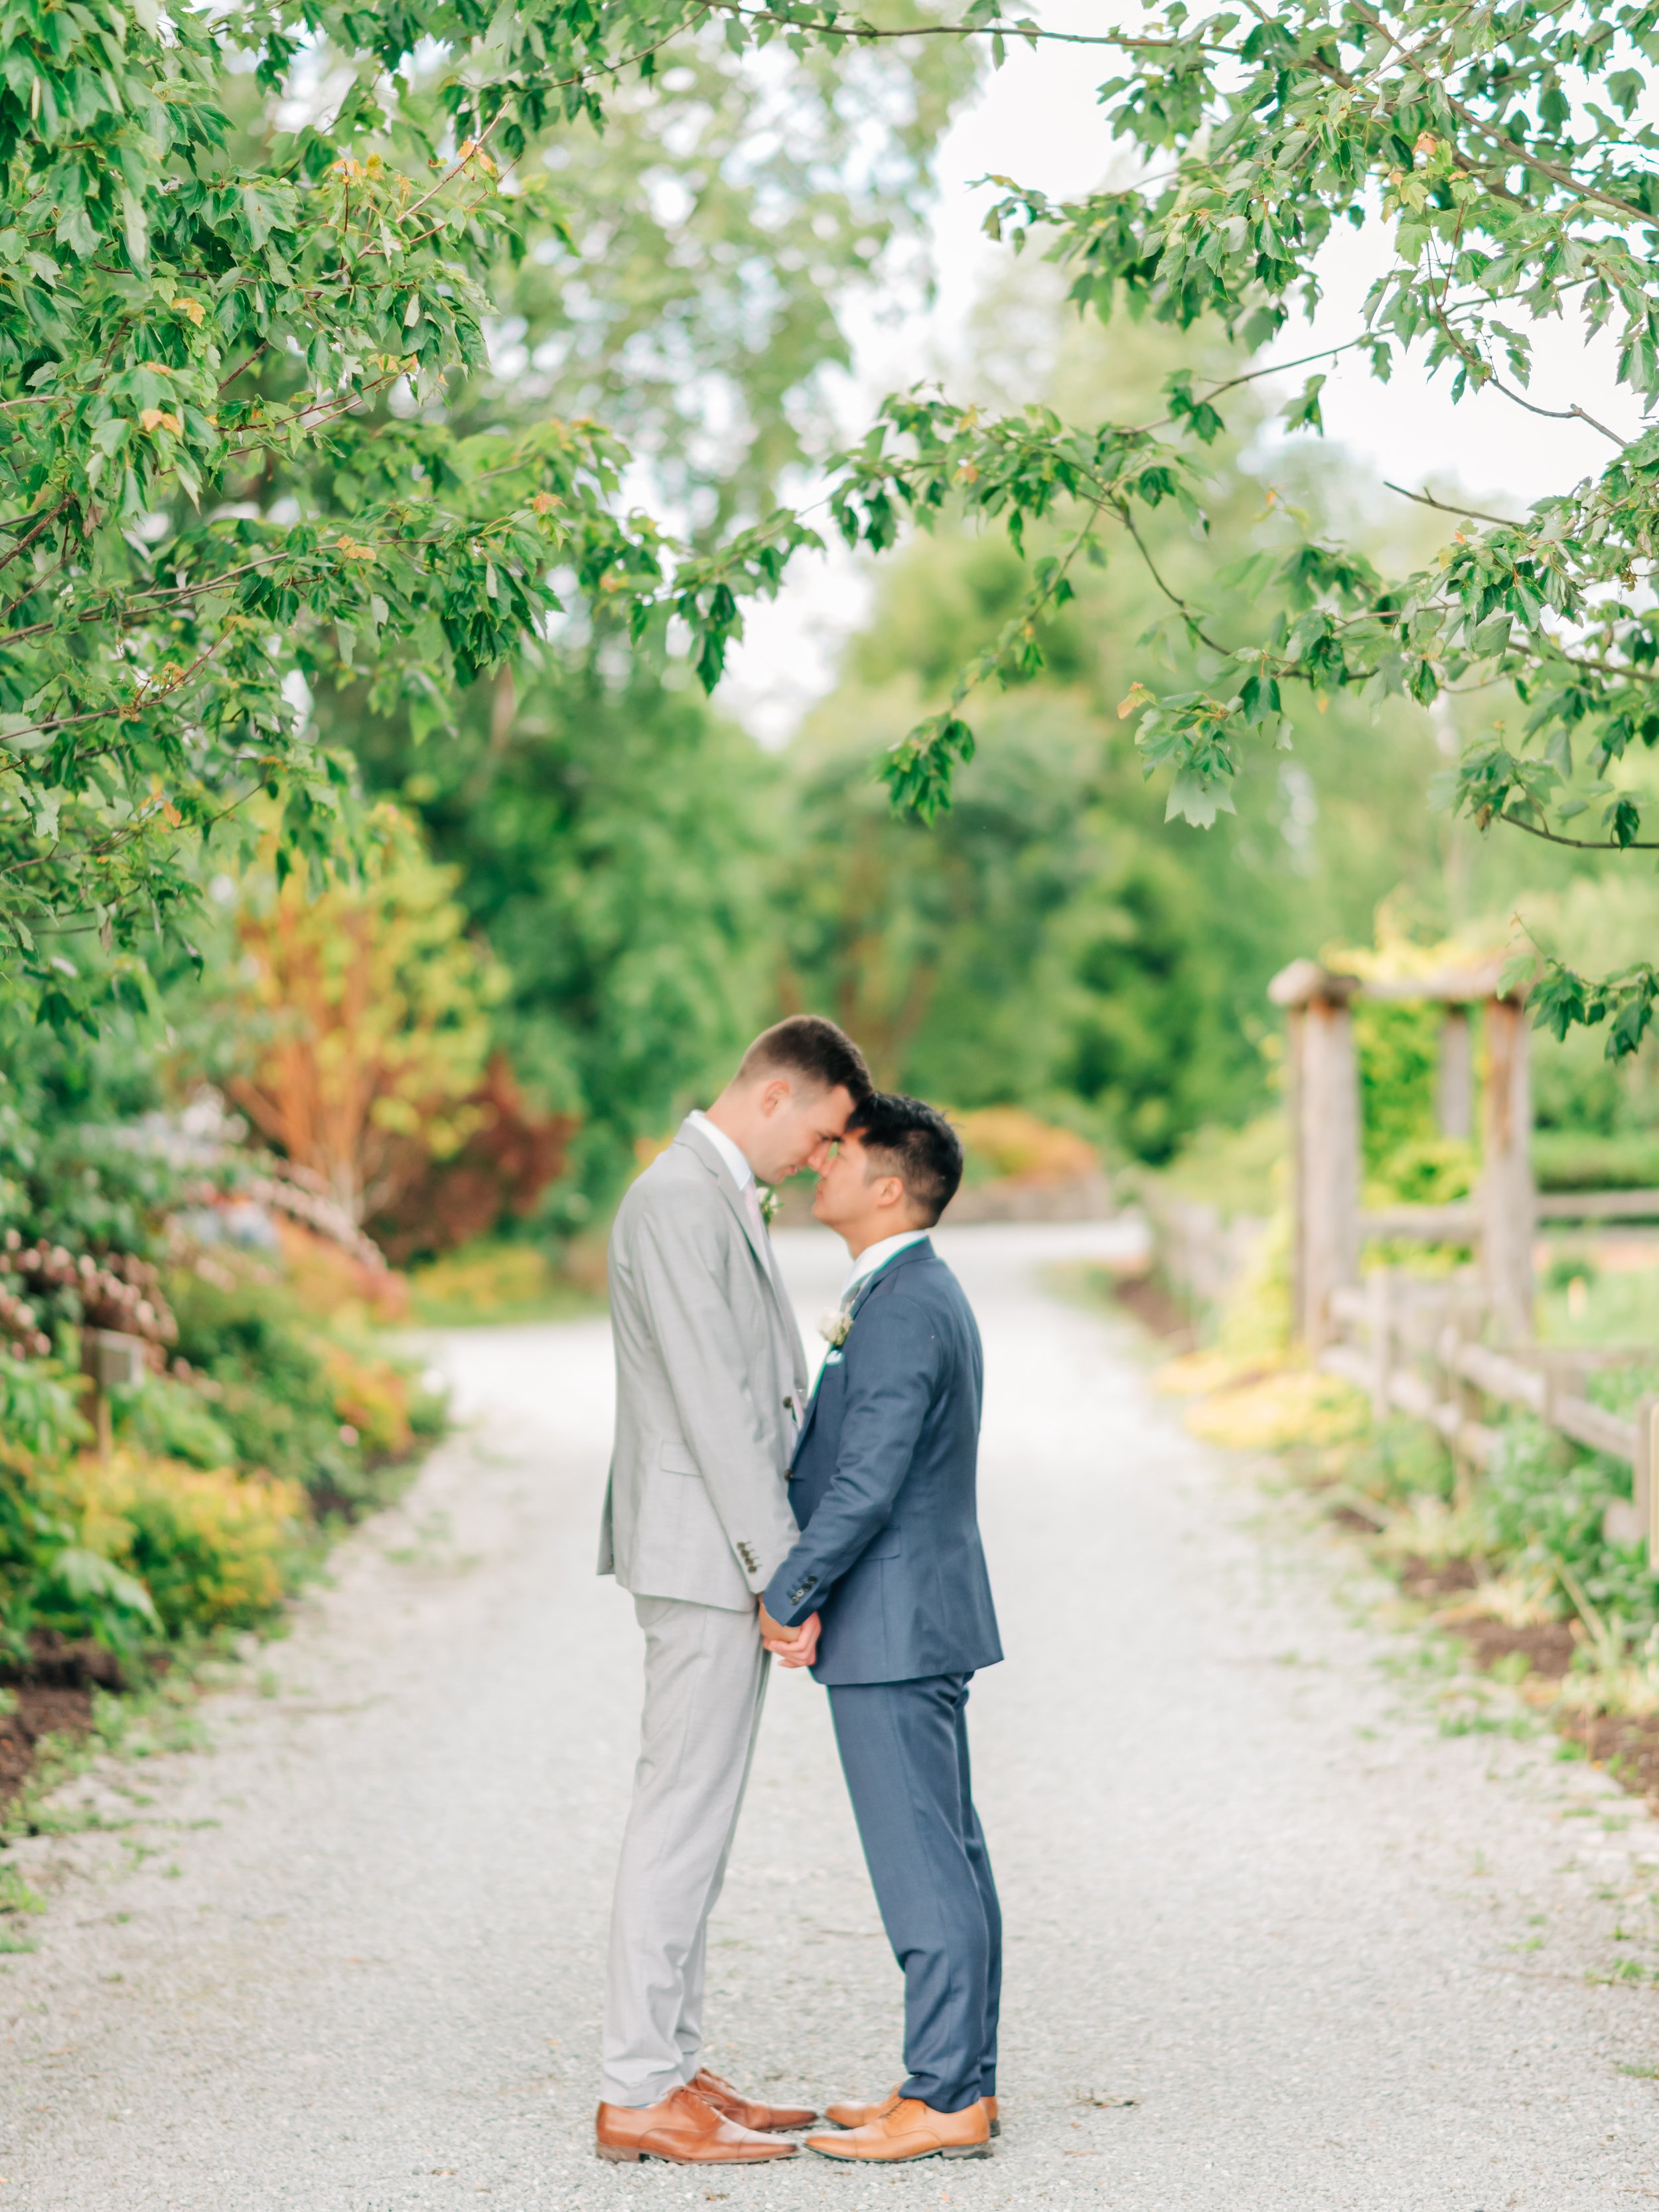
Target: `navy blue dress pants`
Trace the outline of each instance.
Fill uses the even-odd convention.
[[[995,2092],[1002,1923],[989,1859],[971,1795],[966,1713],[970,1675],[951,1674],[891,1683],[831,1686],[829,1692],[840,1755],[884,1926],[905,1978],[905,2063],[909,2074],[902,2092],[941,2112],[957,2112]]]

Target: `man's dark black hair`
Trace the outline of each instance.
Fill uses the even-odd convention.
[[[923,1102],[904,1095],[874,1092],[854,1111],[848,1124],[849,1133],[855,1133],[875,1173],[897,1176],[903,1183],[908,1200],[930,1226],[936,1223],[958,1188],[963,1175],[963,1154],[960,1138],[942,1113]]]
[[[757,1036],[745,1053],[738,1068],[739,1079],[750,1080],[772,1073],[799,1076],[826,1091],[840,1087],[848,1091],[855,1105],[870,1097],[873,1085],[860,1048],[834,1021],[813,1014],[788,1017]]]

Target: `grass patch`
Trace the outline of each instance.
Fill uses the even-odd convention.
[[[28,1885],[17,1869],[0,1865],[0,1916],[42,1913],[46,1909],[46,1900]]]

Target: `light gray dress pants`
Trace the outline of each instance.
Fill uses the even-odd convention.
[[[641,1745],[615,1891],[602,2039],[602,2099],[608,2103],[639,2107],[657,2102],[694,2077],[700,2063],[708,1920],[720,1892],[752,1756],[769,1673],[756,1611],[736,1612],[683,1601],[635,1596],[635,1612],[647,1638]]]

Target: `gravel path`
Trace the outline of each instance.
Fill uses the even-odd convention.
[[[854,2173],[807,2158],[760,2172],[600,2167],[589,2150],[602,1935],[633,1750],[640,1657],[628,1603],[590,1571],[609,1421],[609,1345],[602,1322],[453,1334],[441,1350],[475,1425],[436,1456],[404,1508],[357,1533],[288,1638],[205,1709],[216,1753],[109,1765],[70,1796],[124,1826],[25,1843],[12,1856],[53,1898],[36,1954],[0,1960],[0,2207],[371,2212],[494,2199],[504,2207],[975,2207],[1567,2212],[1659,2195],[1656,1993],[1616,1973],[1646,1971],[1659,1833],[1601,1778],[1516,1735],[1504,1692],[1484,1705],[1373,1620],[1380,1595],[1338,1540],[1304,1529],[1238,1468],[1183,1436],[1129,1332],[1043,1293],[1039,1265],[1100,1249],[1111,1230],[988,1227],[942,1237],[978,1307],[988,1347],[984,1521],[1009,1657],[975,1692],[978,1789],[1010,1924],[1003,2137],[993,2161]],[[800,1675],[775,1679],[745,1822],[716,1930],[712,2062],[743,2081],[786,2093],[881,2092],[898,2074],[899,1983],[879,1932],[834,1760],[823,1696]],[[808,1231],[781,1240],[808,1326],[839,1284],[838,1246]]]

